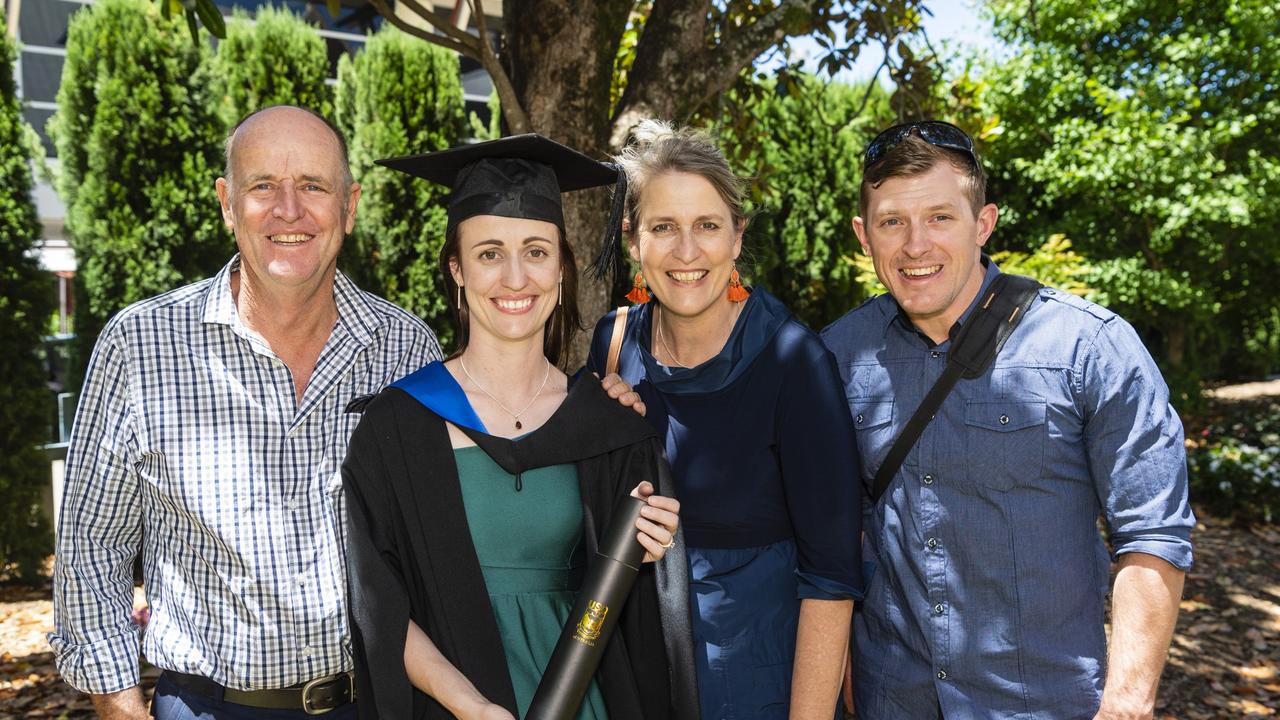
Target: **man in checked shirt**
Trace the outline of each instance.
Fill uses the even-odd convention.
[[[157,718],[219,717],[304,717],[307,711],[331,709],[330,718],[353,717],[344,591],[339,466],[359,414],[345,411],[348,403],[441,356],[436,339],[422,320],[355,287],[335,266],[344,236],[353,226],[361,188],[351,180],[344,140],[326,120],[302,108],[272,107],[248,117],[228,138],[226,176],[215,183],[225,223],[234,233],[239,253],[214,277],[132,305],[108,322],[94,350],[72,435],[58,534],[54,589],[56,631],[49,636],[66,682],[90,694],[103,718],[142,718],[148,712],[138,685],[139,633],[130,620],[133,560],[140,550],[151,617],[140,649],[163,671],[152,710]]]

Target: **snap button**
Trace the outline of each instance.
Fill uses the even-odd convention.
[[[1006,415],[1000,415],[999,421],[1001,425],[1007,425],[1011,419]]]
[[[937,678],[940,680],[944,680],[947,678],[947,674],[944,669],[937,672]]]
[[[927,546],[930,548],[936,548],[941,542],[936,538],[931,537],[927,541]]]
[[[857,424],[861,424],[864,422],[865,418],[863,414],[859,413],[856,417],[855,420]]]
[[[923,478],[923,483],[926,485],[931,485],[934,480],[933,476],[930,474],[926,474]]]
[[[933,609],[936,614],[941,614],[945,611],[943,605],[940,603],[935,605]]]
[[[940,352],[936,351],[932,351],[931,353],[931,357],[935,359],[940,358],[941,354]]]

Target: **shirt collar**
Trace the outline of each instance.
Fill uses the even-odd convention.
[[[997,275],[1001,272],[996,263],[984,252],[980,258],[985,270],[982,283],[978,292],[967,308],[949,330],[948,335],[951,340],[955,337]],[[892,310],[885,312],[885,333],[896,319],[902,328],[923,340],[928,347],[935,347],[938,343],[933,342],[931,338],[919,331],[901,306],[894,299],[892,303]]]
[[[343,272],[339,271],[335,274],[334,295],[338,316],[338,325],[343,327],[360,346],[366,346],[374,341],[377,328],[382,324],[383,319],[368,299]],[[231,276],[240,269],[240,255],[236,253],[214,278],[205,300],[202,317],[204,323],[227,325],[236,330],[248,331],[239,318],[231,289]]]

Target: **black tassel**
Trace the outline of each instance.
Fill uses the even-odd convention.
[[[624,267],[624,263],[621,250],[623,240],[622,223],[626,205],[627,185],[626,174],[622,167],[615,164],[610,164],[617,171],[617,180],[615,184],[610,215],[602,242],[600,251],[591,268],[591,274],[598,280],[607,280],[611,282]]]

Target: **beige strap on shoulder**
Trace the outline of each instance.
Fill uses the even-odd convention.
[[[629,309],[628,305],[617,308],[607,359],[605,371],[605,376],[617,372],[620,353]]]

